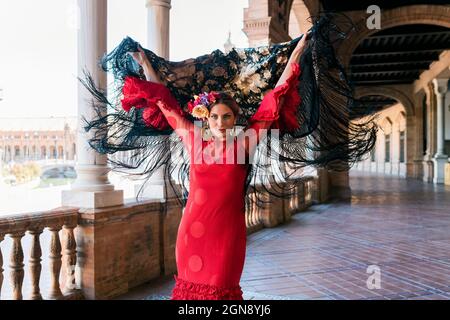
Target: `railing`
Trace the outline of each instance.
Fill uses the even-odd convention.
[[[0,298],[19,300],[24,298],[33,300],[46,299],[109,299],[124,293],[130,289],[158,277],[162,274],[171,274],[176,271],[175,250],[176,236],[182,212],[176,201],[172,199],[165,203],[170,209],[163,215],[162,203],[149,200],[138,203],[132,201],[121,206],[97,209],[81,209],[70,207],[62,207],[49,211],[7,216],[0,216]],[[311,205],[316,196],[318,180],[313,177],[304,177],[288,182],[295,185],[295,191],[289,199],[269,199],[274,201],[272,205],[265,209],[257,208],[254,204],[246,207],[246,222],[248,234],[265,227],[272,227],[289,221],[292,215]],[[9,262],[7,275],[3,269],[3,258]],[[27,254],[27,261],[24,261],[24,250]],[[46,272],[41,277],[41,270]],[[7,298],[3,293],[10,293]],[[121,246],[115,245],[119,241]]]
[[[246,205],[246,218],[247,234],[252,233],[257,231],[264,227],[273,227],[281,223],[289,221],[291,215],[296,213],[311,205],[314,200],[317,199],[317,179],[311,175],[304,177],[292,180],[288,183],[294,184],[294,191],[291,197],[282,201],[278,199],[269,199],[270,197],[267,193],[264,197],[265,192],[261,190],[257,191],[263,193],[264,201],[274,201],[272,205],[266,210],[258,208],[256,204],[256,199],[254,194],[251,194],[253,201]]]
[[[77,227],[78,215],[78,208],[62,207],[51,211],[5,216],[0,216],[0,245],[6,241],[4,236],[9,236],[12,240],[9,250],[9,280],[12,293],[11,299],[18,300],[23,299],[23,282],[25,274],[24,265],[24,251],[22,245],[22,240],[27,232],[30,236],[28,264],[30,294],[28,298],[32,300],[39,300],[43,298],[39,284],[41,279],[42,262],[42,253],[40,236],[47,228],[50,234],[50,238],[47,242],[49,252],[48,259],[48,267],[50,271],[50,289],[45,299],[71,299],[80,294],[80,290],[76,289],[75,268],[77,262],[76,251],[76,242],[73,230]],[[8,252],[0,247],[0,294],[4,283],[5,277],[3,267],[3,256],[7,257]],[[60,284],[61,266],[65,273],[61,276],[64,280],[62,288]],[[60,230],[63,234],[63,241],[60,240]]]

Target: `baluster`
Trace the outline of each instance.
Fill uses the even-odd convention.
[[[247,226],[251,227],[253,226],[252,219],[252,208],[251,201],[249,201],[249,202],[246,209],[247,214],[246,215],[246,222]]]
[[[22,237],[24,236],[24,232],[16,232],[18,233],[9,234],[13,241],[10,259],[10,265],[11,285],[13,289],[13,300],[22,300],[22,287],[24,275],[24,266],[23,261],[24,257],[21,242]]]
[[[258,214],[256,202],[253,201],[252,204],[252,209],[251,207],[252,213],[252,222],[254,226],[255,224],[255,226],[259,223],[258,218]],[[255,200],[257,199],[252,199]]]
[[[1,293],[3,281],[3,260],[1,248],[0,246],[0,301],[1,299]],[[4,235],[2,234],[0,234],[0,244],[1,244],[4,238]]]
[[[43,300],[40,292],[39,283],[41,272],[41,258],[42,254],[40,242],[40,234],[44,231],[41,229],[36,229],[34,230],[29,230],[29,233],[32,237],[29,264],[30,262],[30,268],[29,266],[31,280],[32,290],[30,298],[32,300]]]
[[[257,197],[255,193],[253,193],[252,197],[254,201],[252,203],[252,210],[253,224],[256,225],[260,224],[260,221],[258,207],[256,203],[257,199]]]
[[[76,253],[76,241],[74,235],[74,228],[77,226],[72,226],[64,225],[65,234],[64,249],[64,253],[66,273],[65,290],[65,294],[69,294],[74,292],[76,288],[75,269],[77,260]]]
[[[298,202],[299,192],[298,181],[295,187],[295,191],[293,197],[293,209],[294,213],[297,213],[299,208],[298,207]]]
[[[59,279],[62,262],[61,261],[61,245],[59,236],[59,232],[61,229],[61,227],[56,226],[54,227],[49,227],[49,231],[51,232],[50,255],[49,254],[50,264],[50,269],[52,282],[51,289],[49,295],[49,299],[58,299],[62,297],[62,293],[60,289]]]

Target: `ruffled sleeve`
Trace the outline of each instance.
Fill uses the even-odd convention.
[[[298,88],[300,71],[300,67],[299,63],[292,63],[292,72],[291,74],[282,85],[278,86],[265,95],[259,107],[253,116],[249,120],[249,124],[251,125],[259,121],[273,121],[272,128],[278,128],[283,131],[292,131],[300,127],[296,116],[297,110],[301,103],[301,99]],[[282,106],[280,104],[280,99],[284,96],[284,100]]]
[[[125,79],[122,91],[123,98],[121,100],[122,108],[128,113],[132,107],[139,109],[143,108],[142,116],[145,124],[150,127],[161,130],[165,130],[170,128],[170,125],[162,112],[156,103],[161,100],[166,107],[174,111],[184,117],[184,112],[173,95],[165,85],[140,79],[136,77],[128,76]]]

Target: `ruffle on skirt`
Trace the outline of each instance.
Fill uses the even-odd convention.
[[[241,288],[239,285],[234,287],[223,287],[205,284],[197,283],[192,282],[184,280],[174,275],[174,278],[176,282],[175,287],[173,288],[171,300],[243,300],[243,293]]]

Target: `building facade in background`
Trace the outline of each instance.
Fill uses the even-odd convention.
[[[29,161],[34,161],[55,159],[62,160],[76,160],[76,133],[75,128],[76,122],[76,118],[20,118],[0,119],[0,158],[1,162],[8,164],[12,162],[17,163]]]

